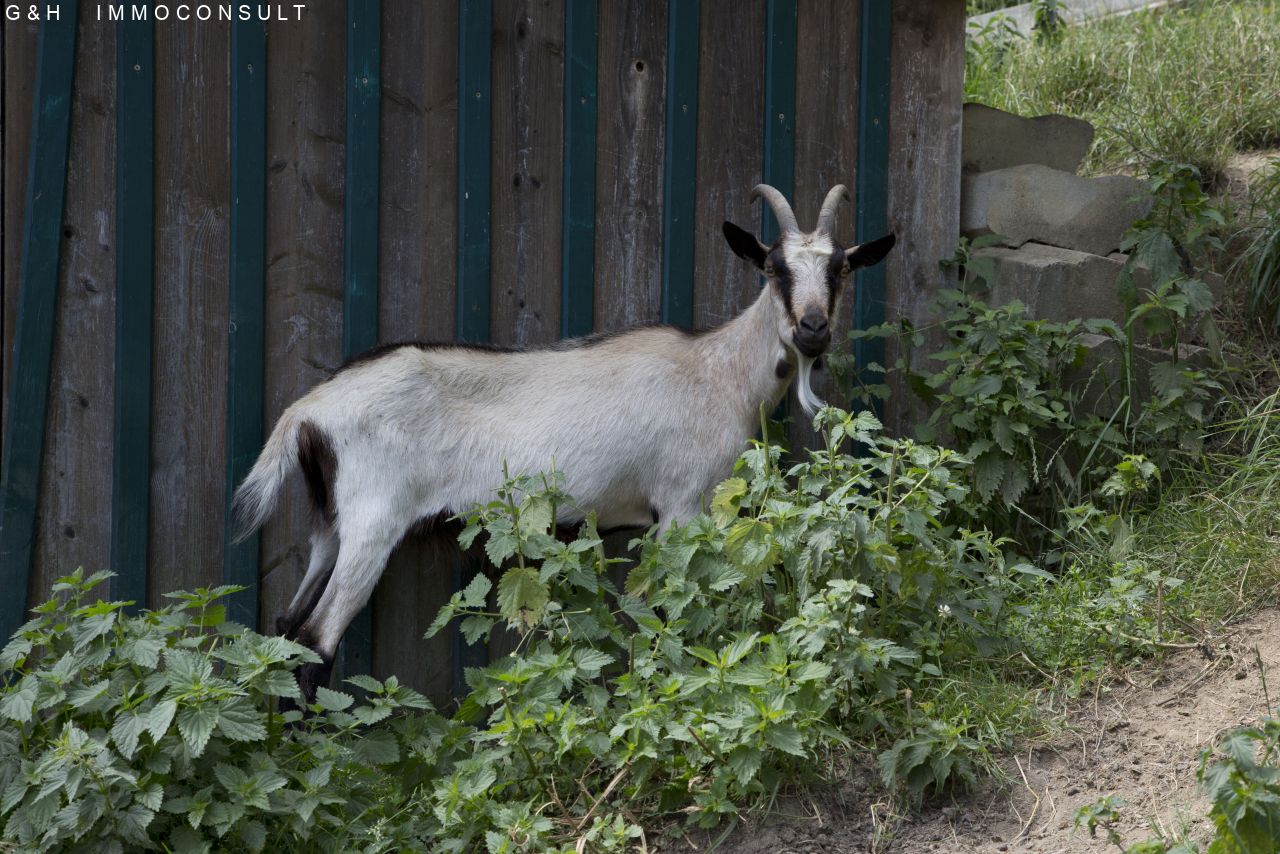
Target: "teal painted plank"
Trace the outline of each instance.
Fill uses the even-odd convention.
[[[564,146],[562,269],[561,337],[575,337],[589,334],[594,328],[594,264],[597,107],[597,48],[598,0],[568,0],[565,17]]]
[[[234,520],[230,511],[234,491],[250,471],[263,442],[265,349],[264,326],[265,301],[266,109],[266,30],[262,21],[234,21],[231,36],[231,185],[227,421],[227,462],[223,582],[247,588],[230,599],[229,618],[256,630],[259,620],[260,565],[259,533],[234,544]]]
[[[860,35],[860,68],[856,198],[856,239],[860,244],[887,234],[891,44],[891,0],[864,0],[861,4]],[[885,319],[886,265],[880,264],[856,271],[853,328],[863,329],[883,323]],[[884,364],[884,339],[863,339],[854,342],[855,365],[861,382],[868,385],[882,382],[881,375],[868,371],[867,366],[873,363]],[[875,401],[874,408],[880,413],[880,401]]]
[[[147,606],[149,540],[154,210],[154,52],[152,21],[128,21],[117,24],[117,177],[116,220],[117,226],[114,391],[114,424],[111,567],[118,574],[112,582],[112,597],[135,602],[134,610]]]
[[[663,272],[661,314],[663,322],[687,327],[693,325],[694,215],[695,206],[699,36],[700,28],[698,0],[671,0],[668,7],[668,22],[663,200]]]
[[[380,106],[380,0],[347,0],[346,97],[347,122],[344,224],[344,301],[343,354],[349,358],[378,344],[378,249]],[[365,607],[348,628],[341,648],[341,673],[343,677],[370,672],[372,660],[372,606]]]
[[[456,334],[462,342],[479,343],[488,341],[490,333],[490,221],[491,159],[491,50],[492,8],[490,0],[461,0],[459,31],[458,212],[457,303]]]
[[[459,12],[459,116],[457,141],[458,209],[458,233],[456,338],[467,343],[484,343],[490,338],[490,258],[492,5],[490,0],[462,0]],[[482,666],[487,662],[487,648],[483,643],[466,644],[456,625],[453,630],[452,684],[454,696],[462,697],[467,691],[464,674],[466,668]],[[462,589],[479,570],[478,562],[462,557],[454,562],[453,581],[456,589]]]
[[[763,141],[762,182],[775,187],[790,201],[794,197],[796,87],[797,75],[797,0],[767,0],[766,19],[766,52],[764,101],[765,121]],[[776,239],[778,232],[776,219],[769,204],[761,204],[761,241],[767,245]]]
[[[0,590],[6,591],[0,609],[0,638],[6,639],[24,621],[26,596],[29,588],[53,346],[73,88],[78,1],[62,2],[58,19],[42,21],[39,31],[22,257],[7,428],[0,465]]]

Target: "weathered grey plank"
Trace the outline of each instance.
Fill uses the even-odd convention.
[[[598,116],[595,327],[599,330],[610,330],[659,320],[661,307],[662,265],[662,203],[666,29],[665,4],[629,0],[602,3],[599,13]]]
[[[301,20],[268,25],[267,129],[266,346],[265,414],[268,431],[285,408],[340,366],[343,288],[344,76],[345,22],[343,3],[311,4]],[[261,624],[269,628],[288,602],[307,567],[311,515],[299,478],[293,478],[272,521],[267,525],[262,538]]]
[[[75,97],[73,103],[57,316],[30,600],[32,604],[47,598],[53,580],[82,566],[89,572],[109,569],[113,410],[115,162],[113,141],[115,133],[115,28],[99,26],[85,13],[79,24]]]
[[[493,15],[493,58],[491,274],[491,338],[495,343],[523,345],[550,342],[559,338],[562,215],[563,61],[564,4],[550,0],[497,0]]]
[[[763,0],[735,3],[703,3],[700,10],[701,52],[699,65],[697,198],[695,217],[695,322],[699,327],[714,326],[734,317],[759,295],[760,278],[748,263],[734,255],[723,238],[722,223],[726,218],[754,232],[760,216],[749,200],[750,189],[761,180],[763,122],[762,124],[765,8]]]
[[[443,0],[383,0],[382,86],[381,251],[380,334],[383,340],[448,340],[453,337],[456,257],[457,6]],[[447,631],[427,642],[421,635],[453,591],[452,564],[458,550],[447,536],[410,537],[392,556],[386,574],[374,592],[374,672],[381,677],[392,673],[420,690],[441,707],[449,702],[452,646]]]
[[[810,227],[828,190],[837,183],[845,184],[852,193],[855,186],[858,89],[858,4],[833,0],[807,0],[798,6],[797,37],[797,92],[795,134],[796,156],[794,206],[802,227]],[[852,280],[847,283],[838,315],[833,320],[832,352],[849,352],[848,332],[852,323]],[[790,413],[793,422],[789,434],[793,450],[812,445],[816,438],[809,419],[792,398]],[[856,201],[844,204],[837,217],[835,239],[843,247],[853,244]],[[815,373],[814,389],[824,401],[847,406],[826,370]]]
[[[959,0],[895,0],[893,7],[893,42],[890,115],[889,221],[899,240],[887,261],[886,319],[892,322],[903,316],[921,323],[927,316],[926,305],[947,280],[937,262],[953,255],[959,233],[960,156],[964,50],[964,3]],[[899,430],[906,429],[923,415],[901,383],[894,383],[887,421]],[[892,347],[887,351],[890,363],[897,357]]]
[[[10,360],[16,327],[16,311],[20,277],[21,251],[31,126],[33,90],[35,77],[37,22],[6,22],[3,28],[4,55],[0,66],[3,72],[3,121],[0,126],[3,160],[3,292],[0,296],[0,365],[3,399],[7,404],[10,385]],[[7,424],[8,406],[0,406],[0,437]]]
[[[215,586],[220,580],[225,467],[227,279],[229,241],[228,78],[229,29],[192,21],[174,21],[156,28],[156,252],[154,313],[151,573],[148,588],[153,602],[175,587]]]

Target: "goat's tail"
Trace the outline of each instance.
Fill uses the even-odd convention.
[[[263,525],[275,507],[281,490],[290,471],[298,462],[299,417],[291,410],[285,412],[278,421],[251,471],[236,491],[232,503],[232,511],[237,531],[234,542],[242,541]]]

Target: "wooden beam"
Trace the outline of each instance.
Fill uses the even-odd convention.
[[[236,532],[230,506],[235,489],[249,473],[263,442],[265,346],[264,327],[265,299],[266,111],[266,31],[263,22],[252,20],[233,22],[231,36],[231,182],[227,423],[227,470],[223,581],[247,588],[230,599],[229,619],[257,629],[259,616],[260,537],[257,531],[240,543],[232,543]]]
[[[380,53],[381,15],[380,0],[347,0],[345,201],[344,210],[344,290],[343,357],[351,358],[378,344],[378,256],[380,119]],[[372,607],[367,605],[348,627],[341,648],[341,678],[370,672],[372,658]]]
[[[564,142],[561,337],[575,337],[591,333],[594,323],[594,266],[597,112],[597,40],[598,0],[568,0],[565,17],[564,96]]]
[[[151,453],[152,315],[154,275],[154,96],[155,53],[152,21],[124,21],[117,26],[116,221],[117,225],[115,331],[111,566],[116,575],[111,585],[114,599],[134,601],[133,610],[147,606],[149,559]]]
[[[693,325],[694,217],[695,213],[698,76],[700,5],[698,0],[671,0],[668,7],[666,103],[663,195],[663,280],[661,318],[663,322],[687,327]]]
[[[61,6],[61,16],[40,24],[23,245],[23,257],[9,399],[7,429],[0,468],[0,588],[8,592],[0,609],[0,637],[6,638],[23,623],[30,577],[52,357],[74,79],[78,0],[71,0]]]
[[[762,181],[776,188],[794,204],[795,130],[797,62],[797,0],[767,0],[764,108],[765,122],[764,129]],[[777,222],[770,206],[761,203],[760,240],[768,246],[777,238]]]

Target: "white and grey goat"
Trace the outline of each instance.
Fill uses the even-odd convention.
[[[731,222],[722,226],[730,248],[762,271],[768,283],[747,310],[723,325],[701,333],[657,325],[563,342],[546,349],[516,352],[451,344],[403,344],[380,347],[352,361],[288,408],[279,419],[254,467],[235,495],[235,511],[243,537],[266,522],[291,471],[301,469],[317,511],[308,571],[276,629],[316,649],[326,664],[303,668],[299,682],[309,698],[318,684],[326,684],[337,646],[348,625],[369,599],[393,549],[413,527],[491,500],[504,474],[546,470],[554,462],[582,509],[595,509],[601,528],[659,525],[661,531],[698,513],[705,493],[726,475],[758,425],[760,409],[775,407],[798,368],[798,399],[809,413],[819,404],[809,384],[811,367],[831,343],[829,323],[853,269],[880,262],[895,244],[893,234],[846,250],[835,244],[831,232],[837,206],[848,191],[840,184],[828,192],[813,232],[802,232],[788,203],[777,189],[761,184],[751,194],[769,201],[780,225],[780,238],[769,248]],[[583,510],[565,509],[561,524],[579,520]]]

